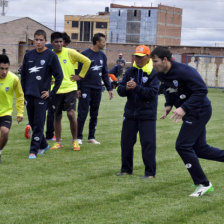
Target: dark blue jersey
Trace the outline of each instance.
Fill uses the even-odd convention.
[[[205,107],[210,106],[210,101],[207,97],[208,91],[206,85],[200,75],[195,69],[190,66],[180,63],[172,61],[172,65],[170,70],[166,74],[162,73],[157,73],[163,87],[164,91],[163,91],[166,98],[166,106],[182,107],[186,113],[196,114],[200,112],[201,108]]]
[[[82,52],[82,54],[89,58],[91,60],[91,64],[89,69],[86,75],[79,83],[79,88],[86,87],[97,89],[102,89],[102,85],[101,81],[103,80],[104,83],[108,91],[113,89],[112,88],[109,79],[108,75],[107,60],[106,56],[102,51],[96,52],[94,51],[89,48]]]
[[[26,53],[24,57],[21,74],[21,82],[24,93],[24,95],[28,95],[40,98],[41,96],[41,92],[44,91],[48,91],[50,90],[52,74],[55,78],[55,83],[54,87],[51,92],[51,96],[55,94],[60,86],[61,82],[62,82],[63,76],[62,70],[56,54],[50,50],[48,49],[40,53],[38,53],[35,49]]]
[[[113,74],[117,77],[119,77],[121,75],[122,71],[122,66],[119,64],[116,65],[109,70],[109,74]]]
[[[134,67],[130,67],[126,72],[122,80],[117,89],[118,94],[122,97],[127,97],[127,101],[125,106],[124,117],[129,118],[143,120],[156,120],[157,108],[158,99],[159,83],[158,76],[157,78],[156,73],[153,69],[150,75],[142,71],[142,69],[138,69]],[[133,90],[127,90],[126,87],[127,81],[134,80],[138,86]]]

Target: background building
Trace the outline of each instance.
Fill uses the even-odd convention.
[[[4,50],[9,57],[10,61],[10,70],[14,71],[14,72],[18,70],[18,66],[22,65],[23,58],[26,50],[28,50],[30,45],[32,45],[34,37],[34,32],[38,29],[42,29],[46,31],[48,40],[50,41],[50,35],[53,31],[40,23],[30,18],[26,17],[22,18],[16,17],[0,16],[0,40],[1,38],[0,47],[0,52],[1,54]]]
[[[105,12],[99,12],[99,15],[87,15],[83,16],[79,15],[65,15],[64,18],[64,31],[70,36],[72,41],[91,41],[94,34],[100,32],[104,34],[108,37],[109,31],[109,8],[106,8]]]
[[[182,9],[163,5],[158,5],[158,7],[144,7],[128,6],[113,4],[111,4],[110,7],[109,42],[114,43],[140,43],[158,45],[180,45],[181,39],[182,15]]]

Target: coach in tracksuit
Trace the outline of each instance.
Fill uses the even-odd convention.
[[[152,62],[150,58],[150,49],[143,45],[141,45],[136,48],[134,55],[135,60],[133,66],[127,70],[122,80],[117,89],[118,93],[121,97],[127,97],[127,101],[125,106],[123,124],[121,138],[121,153],[122,161],[121,172],[116,176],[129,175],[133,173],[133,148],[136,141],[138,131],[139,132],[142,151],[142,156],[145,167],[145,173],[143,178],[154,178],[156,174],[156,122],[157,106],[159,85],[159,81],[153,69]]]
[[[53,97],[56,93],[63,79],[63,75],[61,67],[56,54],[50,50],[45,46],[46,42],[46,32],[42,30],[37,30],[34,35],[34,39],[35,49],[30,51],[25,54],[21,74],[21,82],[27,104],[26,108],[27,108],[28,119],[33,131],[30,149],[29,159],[35,159],[39,149],[45,150],[49,148],[43,133],[46,114],[47,105],[49,97]],[[55,86],[50,93],[51,78],[53,74],[55,81]]]
[[[224,161],[224,151],[206,144],[206,125],[210,118],[212,113],[211,103],[207,96],[208,91],[206,86],[199,73],[193,68],[187,65],[176,62],[171,59],[172,54],[166,47],[157,47],[151,54],[153,65],[164,88],[165,96],[166,100],[164,113],[161,118],[162,119],[166,118],[174,105],[176,107],[171,117],[175,122],[179,122],[182,118],[183,122],[176,143],[176,149],[182,159],[192,178],[194,183],[197,187],[193,193],[189,196],[197,197],[214,190],[213,185],[209,182],[202,169],[199,162],[198,157],[205,159],[214,160],[222,162]]]
[[[111,85],[108,76],[107,59],[106,55],[100,50],[103,50],[106,44],[105,35],[101,33],[96,33],[93,37],[93,47],[89,48],[81,53],[91,60],[91,64],[89,70],[84,78],[78,82],[79,87],[78,96],[79,96],[78,113],[78,140],[79,144],[82,144],[83,130],[86,118],[90,109],[90,118],[89,127],[88,142],[95,144],[101,144],[95,138],[95,133],[97,122],[98,112],[100,104],[102,92],[102,79],[104,83],[109,94],[109,98],[112,99],[113,97],[113,93]]]

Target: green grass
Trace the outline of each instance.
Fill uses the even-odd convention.
[[[191,179],[175,149],[175,140],[181,124],[175,124],[168,119],[157,121],[157,175],[155,180],[144,180],[140,178],[144,173],[144,168],[141,156],[141,150],[139,140],[135,146],[134,171],[134,176],[117,177],[115,174],[120,171],[121,160],[120,155],[120,136],[124,104],[126,99],[119,97],[115,92],[115,98],[110,102],[107,93],[104,92],[100,109],[96,137],[102,145],[91,145],[87,143],[87,122],[84,132],[84,142],[80,152],[72,152],[72,139],[69,129],[68,119],[64,113],[62,134],[64,149],[56,151],[47,151],[45,155],[39,157],[35,160],[28,160],[28,154],[30,141],[24,138],[24,130],[27,119],[26,114],[23,122],[18,125],[15,121],[15,113],[14,111],[13,125],[10,132],[9,141],[3,152],[0,168],[0,223],[32,224],[41,223],[110,224],[135,224],[166,223],[223,223],[224,217],[223,209],[224,201],[223,195],[224,193],[223,164],[213,161],[201,160],[201,164],[208,177],[215,187],[215,192],[200,198],[192,198],[187,195],[193,192]],[[213,115],[207,127],[208,143],[218,147],[224,148],[224,106],[223,102],[224,94],[221,90],[210,89],[209,94],[213,107]],[[159,98],[158,117],[162,114],[163,110],[164,99],[161,95]]]

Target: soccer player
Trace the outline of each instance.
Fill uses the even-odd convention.
[[[16,98],[17,120],[18,124],[19,123],[23,120],[24,104],[24,96],[21,85],[19,79],[16,75],[9,71],[10,62],[8,56],[4,54],[0,55],[0,130],[1,134],[0,141],[0,164],[1,162],[1,157],[2,151],[8,140],[8,137],[10,129],[12,122],[13,100],[13,95],[15,92]]]
[[[84,79],[80,80],[79,85],[79,90],[78,119],[78,138],[79,144],[82,144],[83,130],[86,118],[90,109],[90,116],[89,129],[88,142],[95,144],[101,144],[95,138],[95,131],[96,129],[98,112],[100,104],[102,92],[102,84],[102,79],[107,89],[109,94],[109,98],[112,99],[113,97],[113,93],[111,85],[109,79],[108,75],[107,60],[106,55],[100,50],[103,50],[106,44],[105,35],[101,33],[94,34],[94,36],[92,41],[94,45],[81,53],[83,54],[91,60],[91,66],[87,74]]]
[[[47,40],[46,36],[46,32],[43,30],[37,30],[34,34],[34,41],[35,49],[30,51],[25,54],[21,74],[21,82],[27,104],[27,111],[29,123],[32,129],[32,137],[31,141],[29,159],[35,159],[38,153],[42,154],[50,147],[47,143],[43,133],[47,106],[49,97],[53,98],[61,83],[63,78],[63,74],[61,68],[57,55],[45,46]],[[54,88],[50,91],[51,80],[52,74],[55,79],[55,83]]]
[[[54,124],[56,137],[56,141],[55,145],[50,148],[53,149],[59,149],[63,147],[61,140],[61,135],[62,127],[61,123],[62,115],[62,110],[67,111],[67,115],[70,123],[70,128],[73,139],[73,151],[79,151],[80,147],[77,140],[77,120],[75,114],[76,105],[77,89],[77,81],[85,77],[91,63],[89,59],[80,53],[73,49],[65,48],[63,46],[63,37],[62,33],[58,32],[54,32],[51,36],[51,43],[54,49],[54,51],[57,55],[59,59],[63,72],[64,77],[61,85],[55,97],[55,115]],[[82,68],[79,74],[77,75],[74,74],[74,68],[78,61],[82,64]]]
[[[206,144],[206,123],[210,120],[212,112],[211,103],[207,96],[208,91],[206,86],[199,73],[193,68],[187,65],[173,61],[171,52],[166,47],[157,47],[152,51],[151,56],[153,61],[153,65],[161,82],[163,83],[165,91],[165,99],[166,97],[165,109],[161,119],[165,119],[171,111],[173,106],[177,107],[172,112],[171,119],[178,123],[182,118],[183,122],[176,143],[176,149],[183,161],[194,182],[197,187],[193,193],[188,196],[198,197],[214,190],[214,189],[211,183],[207,178],[202,169],[199,162],[199,158],[224,162],[224,151]]]
[[[143,178],[154,178],[156,174],[156,120],[157,108],[159,85],[159,81],[154,70],[153,71],[152,61],[150,58],[150,50],[146,45],[141,45],[136,48],[134,55],[134,64],[126,72],[122,80],[117,89],[118,93],[121,97],[127,97],[127,102],[125,106],[121,139],[121,153],[122,161],[121,172],[117,174],[117,176],[130,175],[133,173],[133,157],[134,145],[136,142],[138,132],[139,132],[142,151],[142,156],[145,167],[145,170]]]

